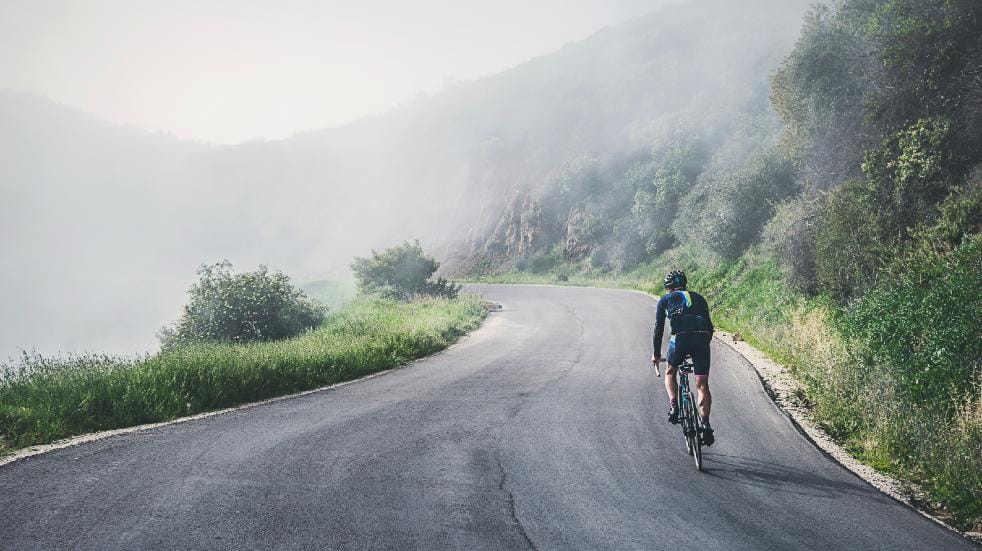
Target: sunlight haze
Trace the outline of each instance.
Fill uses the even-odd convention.
[[[286,2],[226,1],[187,2],[73,1],[38,1],[0,3],[0,88],[35,93],[115,122],[204,142],[227,143],[288,137],[296,132],[334,126],[414,100],[417,95],[438,92],[449,83],[494,73],[588,36],[602,27],[665,5],[669,0],[482,1],[356,2],[294,0]]]

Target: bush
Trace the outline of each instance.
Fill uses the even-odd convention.
[[[290,284],[288,276],[280,272],[270,272],[265,265],[255,271],[235,274],[228,260],[211,265],[202,265],[198,272],[200,280],[189,289],[190,299],[175,326],[162,328],[159,337],[165,348],[197,342],[210,341],[235,343],[276,340],[295,336],[320,324],[325,318],[325,309]]]
[[[707,175],[685,199],[672,227],[673,232],[681,242],[694,242],[711,249],[725,258],[736,258],[759,237],[761,230],[774,213],[775,205],[793,195],[796,190],[791,163],[775,151],[770,151],[754,159],[747,170],[736,174],[722,173]]]
[[[949,140],[950,124],[943,119],[921,119],[901,130],[888,135],[878,147],[870,149],[865,153],[862,168],[868,185],[881,208],[888,208],[894,215],[894,225],[898,227],[910,227],[912,221],[923,220],[934,214],[934,208],[948,193],[950,179],[945,167],[951,164],[951,157]]]
[[[411,243],[407,242],[378,253],[373,250],[370,258],[355,258],[351,266],[357,282],[359,290],[362,294],[376,294],[399,300],[407,300],[420,295],[455,298],[459,292],[461,287],[441,277],[435,281],[429,281],[440,265],[433,257],[425,255],[418,241]]]
[[[882,210],[874,194],[864,183],[856,181],[844,184],[829,194],[817,235],[816,244],[816,262],[817,278],[820,288],[840,302],[845,302],[861,295],[866,288],[876,283],[880,271],[895,254],[898,234],[888,231],[892,224],[890,214]]]
[[[788,282],[795,288],[810,294],[816,291],[815,245],[821,205],[819,201],[802,198],[797,198],[778,205],[774,216],[764,229],[762,236],[762,250],[769,256],[775,259],[787,274]]]
[[[537,274],[541,274],[546,273],[564,263],[563,251],[560,245],[549,250],[536,252],[519,258],[516,264],[516,270]]]
[[[667,144],[654,150],[649,161],[632,166],[624,176],[635,191],[631,212],[636,234],[642,241],[644,252],[651,254],[659,253],[671,247],[676,241],[669,224],[686,192],[695,184],[698,176],[705,168],[709,160],[709,152],[704,142],[686,132],[681,132],[671,138]]]
[[[918,250],[897,260],[902,266],[894,268],[894,281],[873,289],[844,316],[845,333],[861,338],[885,365],[896,371],[893,375],[918,403],[930,401],[936,407],[946,407],[964,399],[963,393],[971,391],[982,373],[982,341],[979,337],[982,321],[982,303],[977,298],[982,285],[982,235],[968,237],[963,244],[948,254],[938,254],[928,250]]]

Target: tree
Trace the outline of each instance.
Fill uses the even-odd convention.
[[[764,226],[774,215],[776,205],[797,193],[793,170],[789,161],[775,151],[767,151],[755,157],[744,171],[737,172],[723,171],[707,172],[698,184],[682,201],[678,215],[672,225],[672,231],[680,242],[695,242],[726,258],[736,258],[759,237]]]
[[[387,249],[380,254],[373,250],[370,258],[355,257],[351,267],[355,275],[359,290],[362,294],[379,294],[385,297],[406,300],[421,295],[455,298],[461,287],[441,277],[434,281],[429,280],[439,267],[439,263],[433,257],[426,255],[417,241],[412,243],[408,242]]]

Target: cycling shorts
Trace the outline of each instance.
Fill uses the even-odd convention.
[[[673,335],[669,343],[666,359],[669,365],[674,366],[680,365],[686,356],[691,356],[693,365],[693,375],[708,377],[710,368],[711,355],[710,350],[710,343],[712,339],[712,334],[707,332],[687,332]]]

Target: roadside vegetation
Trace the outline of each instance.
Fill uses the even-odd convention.
[[[226,263],[202,268],[200,281],[189,292],[191,298],[176,328],[164,333],[162,352],[135,359],[93,355],[53,358],[25,355],[18,364],[0,371],[0,454],[27,446],[43,444],[74,435],[164,421],[337,383],[392,368],[443,349],[479,324],[486,312],[478,298],[467,294],[452,298],[417,295],[402,301],[371,294],[360,295],[337,312],[327,313],[290,285],[285,276],[264,269],[236,275]]]
[[[806,17],[798,43],[770,79],[769,104],[724,139],[697,126],[677,128],[635,158],[570,162],[555,180],[510,216],[522,225],[505,229],[521,241],[499,241],[493,233],[461,273],[485,281],[587,284],[635,288],[661,293],[661,278],[668,269],[686,269],[693,287],[711,299],[718,322],[784,362],[804,385],[816,419],[860,460],[909,481],[922,490],[921,503],[963,529],[982,531],[982,191],[982,4],[971,0],[844,0],[832,8],[817,5]]]
[[[371,257],[357,257],[351,265],[360,294],[377,294],[384,297],[401,300],[406,300],[422,296],[452,298],[457,297],[461,288],[443,277],[433,278],[440,265],[434,258],[425,254],[418,242],[407,242],[387,249],[381,253],[372,250]]]

